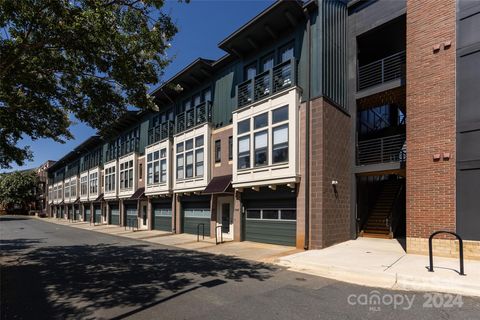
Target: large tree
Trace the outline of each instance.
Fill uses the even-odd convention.
[[[34,191],[37,185],[37,176],[34,170],[27,171],[20,171],[4,174],[0,174],[0,204],[5,208],[12,208],[15,204],[27,209],[29,203],[35,200],[35,196]]]
[[[149,86],[158,82],[169,60],[166,54],[170,42],[177,30],[169,15],[162,11],[164,0],[0,0],[0,168],[9,168],[14,161],[19,165],[32,158],[28,147],[21,148],[16,144],[27,135],[34,140],[40,138],[50,138],[61,143],[72,137],[69,128],[73,116],[95,128],[100,129],[108,126],[132,106],[142,109],[151,109],[155,107],[152,99],[148,94]]]

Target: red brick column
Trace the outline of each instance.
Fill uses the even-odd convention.
[[[406,69],[407,101],[407,204],[407,250],[416,252],[425,250],[426,242],[417,238],[427,238],[435,230],[455,230],[455,148],[456,144],[455,125],[455,101],[456,97],[455,82],[455,26],[456,4],[455,0],[407,0],[407,65]]]

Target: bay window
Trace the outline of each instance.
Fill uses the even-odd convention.
[[[72,198],[76,198],[77,197],[76,193],[77,185],[77,180],[75,179],[73,180],[71,180],[70,185],[70,195]]]
[[[120,188],[121,190],[132,189],[133,187],[133,160],[130,160],[120,164]]]
[[[82,178],[81,176],[80,188],[80,192],[81,196],[85,196],[87,195],[88,187],[88,176],[83,176]]]
[[[249,168],[250,166],[250,136],[248,135],[242,137],[238,139],[238,168],[240,169]]]
[[[264,131],[256,132],[254,137],[254,148],[255,166],[260,166],[267,165],[268,163],[268,132],[269,131],[265,130]]]
[[[98,173],[96,172],[90,174],[90,194],[96,194],[98,190]]]
[[[105,192],[111,192],[115,191],[115,180],[116,174],[115,176],[116,167],[114,166],[106,169],[105,170]]]
[[[203,176],[204,172],[204,136],[202,135],[195,138],[190,139],[183,142],[178,143],[176,147],[177,154],[176,159],[176,176],[178,180],[186,179]]]
[[[279,163],[288,161],[288,124],[286,124],[273,128],[273,135],[272,158],[272,163]]]

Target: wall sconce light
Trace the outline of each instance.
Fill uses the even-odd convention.
[[[338,181],[336,180],[332,180],[332,185],[336,186],[337,184],[338,186]]]
[[[450,153],[448,152],[444,152],[443,155],[443,159],[445,160],[449,160],[450,158]]]
[[[440,44],[435,44],[437,45],[434,45],[432,49],[434,54],[435,53],[436,53],[440,51]]]
[[[444,43],[444,49],[447,49],[451,47],[452,41],[450,40],[446,41]]]
[[[433,157],[434,162],[435,161],[439,161],[441,157],[442,156],[438,153],[439,154],[434,154]]]

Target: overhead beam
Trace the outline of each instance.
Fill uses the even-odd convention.
[[[251,37],[248,37],[246,38],[249,43],[254,49],[258,49],[258,45],[256,43]]]
[[[243,56],[238,50],[233,47],[230,47],[230,50],[236,55],[241,58],[243,58]]]
[[[265,25],[264,27],[268,34],[275,40],[279,39],[277,34],[269,25]]]
[[[292,27],[296,27],[297,23],[296,19],[293,16],[289,11],[285,11],[285,13],[284,14],[287,19],[291,25]]]

